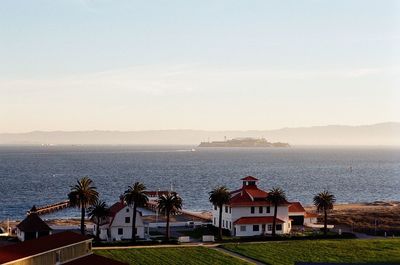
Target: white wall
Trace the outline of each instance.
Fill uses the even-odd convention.
[[[110,228],[108,223],[102,226],[101,225],[100,236],[101,240],[118,241],[124,239],[131,239],[132,231],[132,219],[133,207],[127,206],[120,211],[116,214]],[[145,233],[143,220],[140,212],[137,212],[136,219],[137,236],[140,238],[144,238]],[[118,233],[118,228],[122,228],[122,233],[120,236]],[[125,223],[125,217],[129,217],[129,223]],[[94,225],[94,234],[96,228]],[[107,230],[107,229],[109,229],[109,235]]]
[[[254,213],[251,213],[251,206],[241,207],[231,207],[231,213],[228,208],[228,213],[225,212],[225,204],[223,207],[222,218],[223,222],[222,227],[230,230],[232,235],[234,234],[234,227],[233,223],[237,220],[242,217],[257,217],[274,216],[274,206],[269,206],[270,210],[267,214],[267,206],[262,206],[262,213],[259,212],[259,206],[254,206]],[[284,205],[285,206],[278,206],[277,213],[277,218],[278,218],[284,221],[282,232],[277,231],[277,233],[289,233],[291,229],[288,224],[289,218],[288,206]],[[257,235],[261,234],[261,224],[260,227],[260,231],[252,231],[253,226],[249,226],[245,232],[240,233],[236,231],[236,236],[248,236]],[[212,222],[214,226],[218,227],[219,223],[219,210],[218,206],[216,211],[213,205],[212,213],[213,217]],[[229,222],[231,222],[231,229],[229,226]],[[268,233],[268,231],[265,232]]]

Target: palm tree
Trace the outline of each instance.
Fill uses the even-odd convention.
[[[109,214],[109,210],[105,202],[100,200],[97,200],[88,210],[88,215],[90,219],[96,222],[96,236],[97,240],[99,240],[100,228],[99,230],[100,224],[108,215]]]
[[[268,202],[274,205],[274,212],[272,230],[272,235],[273,237],[276,236],[276,228],[277,210],[278,206],[286,202],[286,196],[283,190],[280,188],[274,187],[276,188],[273,188],[269,191],[267,196],[266,199]]]
[[[219,240],[222,240],[222,216],[223,206],[224,204],[228,204],[230,199],[230,193],[228,189],[224,186],[221,186],[214,189],[210,192],[209,193],[209,201],[215,206],[219,207],[219,231],[218,236]]]
[[[81,210],[81,222],[80,229],[83,236],[85,233],[84,224],[85,212],[86,208],[92,205],[97,201],[98,197],[98,193],[96,189],[93,185],[93,181],[88,177],[84,177],[77,181],[77,185],[71,186],[71,190],[68,195],[70,206],[80,208]]]
[[[182,200],[180,196],[175,192],[169,192],[169,193],[161,195],[158,200],[158,204],[157,206],[160,212],[166,215],[167,219],[166,230],[166,238],[168,242],[170,238],[170,228],[169,230],[170,222],[170,215],[179,212],[182,208]]]
[[[319,193],[315,196],[314,197],[313,202],[314,200],[314,204],[317,208],[317,212],[324,212],[324,236],[328,235],[327,234],[327,216],[328,211],[333,209],[333,204],[334,204],[336,200],[335,196],[325,189],[324,191]]]
[[[146,188],[144,184],[139,182],[135,182],[133,186],[129,186],[127,190],[124,193],[124,199],[128,206],[133,206],[132,221],[132,233],[131,238],[133,242],[136,242],[136,225],[137,207],[143,206],[147,204],[148,200],[148,196],[144,193]]]

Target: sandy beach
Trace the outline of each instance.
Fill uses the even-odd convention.
[[[329,223],[338,226],[345,226],[350,230],[372,234],[383,235],[386,231],[388,235],[392,235],[394,232],[397,236],[400,232],[400,202],[394,201],[387,202],[379,201],[375,201],[377,202],[363,203],[335,204],[333,211],[329,215]],[[308,206],[304,208],[311,212],[316,212],[315,206]]]

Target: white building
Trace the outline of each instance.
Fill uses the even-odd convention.
[[[112,241],[130,240],[132,235],[132,225],[133,207],[127,205],[121,201],[116,203],[110,207],[110,212],[109,216],[106,221],[100,225],[100,234],[99,236],[101,240]],[[137,238],[143,239],[145,236],[145,232],[144,225],[141,212],[137,210],[136,221],[136,234]],[[96,233],[96,224],[93,229],[94,233]]]
[[[267,193],[257,187],[257,183],[258,179],[251,176],[241,179],[243,182],[242,188],[231,192],[229,204],[223,205],[222,220],[222,228],[230,230],[231,234],[235,236],[250,236],[270,234],[272,233],[272,227],[274,211],[274,206],[266,201]],[[289,208],[293,203],[287,202],[279,205],[277,210],[276,231],[277,234],[286,234],[290,232],[292,227],[292,220],[289,213]],[[213,225],[218,227],[219,223],[219,208],[215,205],[212,212],[213,218]],[[301,203],[295,203],[296,206],[300,205],[302,209]],[[298,215],[298,212],[293,212],[294,215]],[[298,211],[297,207],[293,210]]]

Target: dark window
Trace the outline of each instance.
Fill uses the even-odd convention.
[[[123,233],[123,228],[118,228],[118,235],[122,235]]]
[[[130,217],[125,217],[125,223],[130,223]]]
[[[263,213],[263,207],[261,205],[259,208],[259,213]]]
[[[266,209],[266,213],[270,213],[270,206],[267,206]]]
[[[232,224],[233,223],[229,222],[229,229],[232,229]]]
[[[126,208],[126,212],[129,212],[129,208]]]
[[[264,224],[262,224],[262,231],[265,231],[266,225]]]
[[[253,215],[255,211],[255,207],[251,207],[251,212]]]
[[[276,230],[279,231],[283,230],[282,229],[282,224],[277,224],[276,226]]]
[[[59,262],[61,262],[61,251],[57,251],[56,254],[56,263]]]
[[[216,211],[217,210],[217,206],[215,204],[214,206],[214,210]]]
[[[228,206],[225,206],[225,212],[228,213]]]
[[[253,225],[253,231],[259,231],[259,225]]]
[[[229,207],[229,213],[231,213],[231,209],[233,208]]]

